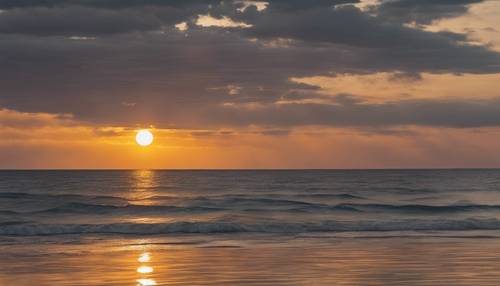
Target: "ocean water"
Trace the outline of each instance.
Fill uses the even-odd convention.
[[[471,170],[360,170],[164,171],[146,170],[124,171],[0,171],[0,285],[288,285],[500,285],[500,170],[491,169]]]

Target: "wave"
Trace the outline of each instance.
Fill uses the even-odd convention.
[[[465,204],[455,205],[426,205],[414,204],[402,205],[380,204],[366,204],[344,203],[332,205],[286,200],[260,199],[239,199],[234,198],[217,201],[208,200],[206,201],[201,200],[185,205],[149,205],[129,204],[122,206],[102,204],[97,204],[73,202],[47,209],[28,212],[0,211],[0,215],[15,215],[19,214],[26,215],[49,214],[79,214],[102,215],[156,215],[176,213],[183,213],[192,214],[216,212],[231,211],[256,212],[287,212],[310,213],[333,212],[378,213],[389,213],[393,212],[402,213],[425,214],[455,213],[481,211],[500,211],[500,205]]]
[[[27,215],[50,214],[72,214],[105,215],[158,215],[175,213],[180,214],[184,213],[191,214],[231,211],[231,208],[237,208],[236,211],[249,212],[298,212],[301,213],[330,212],[340,211],[345,212],[364,212],[353,207],[342,205],[333,206],[317,204],[311,204],[307,203],[301,204],[281,204],[259,205],[231,204],[227,202],[223,204],[211,204],[208,206],[178,206],[156,205],[129,205],[123,206],[101,205],[78,203],[69,203],[58,207],[31,212],[9,212],[10,215]]]
[[[328,194],[320,193],[318,194],[303,194],[295,195],[295,197],[301,198],[305,198],[324,199],[335,199],[354,200],[366,200],[366,198],[360,196],[342,193],[343,194]]]
[[[88,195],[66,194],[49,194],[45,193],[37,194],[28,193],[12,192],[0,192],[0,198],[13,199],[41,199],[39,198],[45,199],[49,198],[68,199],[104,199],[126,201],[126,199],[120,197],[110,196],[96,196]]]
[[[203,204],[227,205],[231,206],[238,205],[247,205],[272,206],[317,206],[318,204],[301,201],[294,200],[280,199],[258,198],[252,198],[232,197],[226,198],[219,200],[215,200],[208,198],[204,198],[200,197],[193,201]]]
[[[405,220],[378,222],[374,221],[349,222],[327,221],[316,223],[263,223],[247,224],[217,221],[213,222],[182,222],[155,224],[134,224],[130,223],[112,224],[42,224],[20,223],[9,223],[0,225],[0,235],[21,236],[56,235],[83,234],[108,234],[141,235],[180,234],[206,234],[229,233],[273,233],[277,234],[296,233],[331,232],[363,232],[378,231],[382,232],[399,231],[456,231],[479,230],[500,230],[500,221],[496,219],[466,219],[464,220]]]
[[[18,225],[26,223],[25,221],[3,221],[5,222],[0,222],[0,227],[5,226]]]
[[[500,205],[474,204],[461,201],[451,205],[404,204],[361,203],[347,202],[337,204],[331,204],[305,201],[301,200],[309,198],[316,199],[326,199],[365,200],[365,198],[345,193],[335,194],[302,194],[292,195],[293,199],[280,198],[252,197],[233,195],[186,197],[167,197],[158,196],[136,200],[136,204],[131,204],[124,198],[112,196],[95,196],[64,194],[40,194],[0,192],[0,199],[29,199],[36,203],[25,208],[33,211],[19,212],[12,210],[0,210],[0,215],[5,216],[37,214],[79,214],[102,215],[139,215],[146,214],[157,215],[175,213],[186,213],[193,214],[226,211],[263,212],[294,212],[299,213],[336,212],[377,213],[390,212],[420,214],[458,213],[463,212],[486,211],[500,211]],[[140,204],[140,200],[155,200],[160,199],[179,200],[171,202],[167,205],[148,205]],[[44,209],[39,209],[44,202],[47,204]]]
[[[403,212],[426,213],[439,213],[456,212],[479,211],[483,211],[500,210],[500,205],[490,205],[474,204],[452,205],[423,205],[417,204],[401,205],[379,204],[340,204],[336,206],[340,206],[349,207],[361,211],[390,211]]]
[[[79,214],[95,214],[99,215],[106,214],[114,214],[118,215],[125,214],[154,214],[182,212],[195,213],[220,211],[224,210],[220,208],[195,206],[191,207],[164,206],[160,205],[128,205],[124,206],[102,205],[79,203],[69,203],[62,206],[44,210],[33,212],[35,214],[53,214],[57,213],[72,214],[70,213]]]

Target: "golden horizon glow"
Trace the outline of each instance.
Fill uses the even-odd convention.
[[[154,139],[154,137],[152,133],[148,130],[144,129],[143,130],[139,130],[136,135],[136,142],[141,146],[145,147],[151,145]]]

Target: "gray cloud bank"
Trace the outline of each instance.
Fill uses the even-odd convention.
[[[449,101],[430,100],[402,101],[376,105],[360,102],[354,97],[332,95],[332,104],[275,104],[283,98],[313,99],[319,96],[318,87],[291,82],[289,78],[343,73],[366,74],[377,72],[396,72],[418,76],[420,72],[443,73],[498,73],[500,69],[500,54],[486,47],[467,43],[467,35],[448,32],[431,32],[405,26],[409,19],[418,24],[426,24],[441,18],[457,16],[466,13],[469,6],[481,0],[437,1],[392,0],[362,11],[354,6],[355,0],[269,1],[266,10],[259,11],[253,6],[245,7],[241,1],[72,0],[0,0],[0,82],[0,107],[32,112],[71,113],[78,119],[104,124],[121,124],[152,123],[164,127],[245,126],[251,125],[288,126],[315,124],[339,126],[367,126],[420,125],[462,127],[496,126],[500,124],[500,100],[481,101],[473,99]],[[246,23],[249,27],[201,27],[196,25],[198,15],[208,15]],[[189,27],[187,31],[179,31],[174,25],[185,21]]]

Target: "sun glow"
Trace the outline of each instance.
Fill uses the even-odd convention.
[[[136,137],[136,142],[141,146],[148,146],[152,144],[154,138],[152,133],[148,130],[141,130],[137,132]]]

